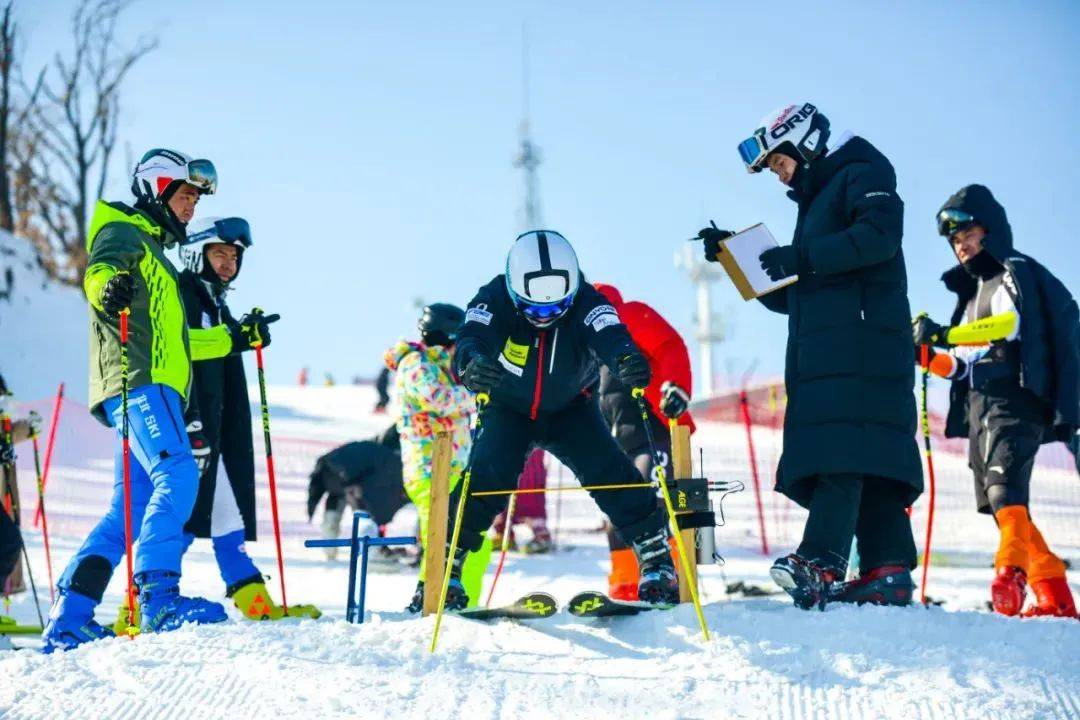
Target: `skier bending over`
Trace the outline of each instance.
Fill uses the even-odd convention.
[[[172,630],[187,622],[222,622],[227,616],[219,603],[179,595],[183,529],[195,503],[199,477],[183,419],[191,382],[191,361],[219,357],[238,350],[226,326],[189,331],[178,286],[178,273],[164,251],[186,237],[186,227],[201,196],[216,191],[217,174],[210,160],[194,160],[173,150],[155,149],[146,153],[135,168],[132,190],[136,197],[135,206],[99,201],[89,229],[89,257],[83,285],[90,307],[90,408],[96,419],[118,430],[113,494],[108,510],[79,549],[58,582],[59,595],[43,634],[43,653],[67,649],[114,634],[94,621],[93,614],[125,549],[125,507],[120,431],[122,424],[122,366],[118,316],[130,307],[128,354],[129,397],[128,403],[131,449],[131,517],[139,547],[133,561],[143,632]]]
[[[642,484],[640,475],[613,439],[594,398],[586,391],[598,381],[598,360],[613,370],[625,386],[645,388],[651,379],[648,362],[635,345],[613,306],[583,278],[573,247],[561,234],[547,230],[533,230],[518,237],[509,251],[505,272],[481,288],[469,305],[453,364],[469,389],[491,395],[471,456],[471,491],[513,489],[528,451],[534,446],[542,447],[562,461],[584,485]],[[652,603],[677,603],[678,583],[668,546],[667,522],[650,487],[589,492],[636,554],[641,568],[639,598]],[[458,578],[468,552],[478,549],[493,517],[501,510],[506,499],[496,496],[466,497],[458,547],[451,560],[451,580],[445,604],[451,609],[464,609],[470,599]]]
[[[1080,423],[1080,312],[1068,289],[1040,263],[1014,249],[1011,229],[1004,209],[985,186],[969,185],[950,197],[938,214],[939,233],[950,242],[959,264],[941,276],[947,288],[958,295],[949,327],[938,325],[923,314],[914,320],[914,342],[951,349],[932,355],[930,370],[952,380],[946,437],[969,437],[969,465],[973,469],[977,510],[993,516],[1001,530],[990,594],[995,611],[1008,616],[1021,613],[1029,581],[1036,600],[1023,614],[1077,617],[1064,562],[1052,552],[1029,514],[1030,480],[1037,451],[1043,443],[1074,440]]]
[[[241,351],[252,350],[253,344],[245,341],[250,333],[265,347],[270,344],[267,318],[257,311],[235,320],[226,302],[226,295],[237,276],[252,241],[249,223],[240,217],[202,219],[193,226],[186,240],[180,243],[179,254],[186,268],[180,275],[180,287],[189,327],[202,329],[227,328],[230,341],[238,350],[227,356],[193,363],[194,391],[187,416],[187,430],[200,470],[200,483],[194,509],[185,527],[185,551],[196,538],[210,538],[226,592],[248,620],[277,619],[285,617],[284,609],[273,602],[266,588],[263,575],[247,553],[244,541],[256,541],[255,469],[251,417],[247,383]],[[312,605],[288,605],[289,617],[319,617],[321,613]]]
[[[450,488],[454,488],[459,481],[469,455],[471,444],[470,425],[475,409],[473,395],[452,375],[451,366],[455,345],[465,315],[461,308],[446,303],[436,303],[425,307],[418,323],[421,343],[400,341],[386,353],[386,365],[394,374],[396,400],[400,414],[397,425],[400,437],[404,484],[407,494],[416,507],[419,519],[421,544],[426,543],[431,503],[431,479],[436,431],[449,432],[452,444]],[[464,581],[475,604],[479,597],[483,576],[491,556],[491,541],[485,537],[465,564]],[[421,563],[417,588],[407,610],[416,613],[422,611],[427,549],[424,546],[424,559]]]

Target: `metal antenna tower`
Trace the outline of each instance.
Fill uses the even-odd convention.
[[[527,25],[522,26],[522,78],[523,98],[522,119],[520,125],[520,150],[514,161],[514,167],[523,169],[525,177],[525,194],[523,218],[526,230],[536,229],[542,227],[538,174],[537,170],[541,162],[540,150],[532,141],[530,135],[530,123],[529,52]]]
[[[712,308],[712,286],[723,278],[724,274],[717,264],[707,262],[701,258],[701,247],[699,243],[692,244],[686,243],[682,249],[675,254],[675,267],[686,271],[695,287],[697,299],[695,317],[697,328],[696,337],[699,347],[699,372],[694,384],[699,388],[702,397],[712,396],[715,390],[714,383],[715,372],[714,359],[715,346],[723,341],[724,337],[722,325]]]

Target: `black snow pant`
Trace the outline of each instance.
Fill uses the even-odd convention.
[[[0,507],[0,588],[16,567],[22,548],[22,539],[20,529],[4,510]]]
[[[613,439],[595,401],[582,396],[560,410],[531,420],[524,414],[493,405],[483,411],[482,424],[470,455],[470,494],[465,503],[459,546],[470,551],[479,551],[486,532],[497,514],[506,508],[506,496],[475,496],[471,493],[489,490],[509,490],[515,488],[527,455],[533,447],[541,447],[554,455],[573,472],[583,486],[641,483],[641,476]],[[658,507],[653,489],[644,487],[606,491],[590,491],[591,496],[623,536],[632,539],[644,534],[658,532],[665,524],[665,516]],[[461,483],[451,497],[451,533]]]
[[[673,478],[673,466],[671,454],[671,443],[669,429],[650,417],[656,448],[664,465],[665,476],[669,479]],[[649,447],[645,444],[637,447],[624,449],[625,453],[634,465],[643,481],[651,482],[653,470],[656,464]],[[605,525],[609,546],[609,550],[613,551],[629,548],[629,542],[621,536],[610,521],[606,521]],[[663,510],[662,499],[657,498],[658,506]]]
[[[1020,387],[1015,378],[986,384],[978,390],[973,388],[969,393],[969,465],[973,472],[976,505],[979,513],[994,514],[1003,507],[1015,505],[1029,506],[1030,484],[1035,459],[1046,430],[1046,411],[1040,400],[1029,391]]]
[[[888,565],[899,565],[913,569],[917,563],[916,549],[910,521],[906,512],[905,499],[909,493],[908,487],[892,479],[851,474],[817,476],[802,542],[797,551],[800,556],[823,567],[840,571],[841,576],[846,572],[853,535],[857,542],[861,572]]]

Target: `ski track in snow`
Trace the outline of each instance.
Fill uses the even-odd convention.
[[[372,565],[365,625],[344,623],[345,563],[325,561],[319,551],[302,549],[296,536],[285,540],[289,599],[316,603],[328,613],[322,619],[250,624],[229,608],[233,619],[225,625],[183,628],[170,634],[98,642],[69,653],[45,657],[30,649],[0,654],[0,717],[16,719],[63,718],[123,720],[192,719],[468,718],[486,720],[534,717],[629,719],[776,718],[784,720],[953,719],[973,718],[1080,719],[1080,622],[1053,619],[1013,620],[981,611],[991,571],[980,560],[931,569],[931,595],[947,600],[946,609],[829,607],[825,613],[799,611],[783,596],[731,599],[723,593],[724,581],[737,579],[768,588],[769,557],[728,543],[738,526],[718,530],[718,544],[728,560],[726,568],[702,567],[703,594],[712,640],[703,642],[691,607],[603,621],[572,618],[565,612],[544,621],[481,623],[448,616],[436,655],[427,652],[434,621],[398,612],[412,593],[415,571]],[[604,538],[584,531],[595,525],[586,497],[566,504],[563,519],[574,527],[562,540],[573,548],[542,557],[509,556],[495,603],[532,589],[550,590],[563,604],[577,591],[602,585],[607,568]],[[283,406],[274,427],[291,436],[334,440],[371,435],[388,421],[365,415],[371,399],[353,389],[270,389]],[[208,543],[198,542],[185,558],[183,592],[221,600],[221,584]],[[97,618],[110,621],[123,594],[123,573],[115,575]],[[248,548],[263,571],[276,572],[272,542],[266,537]],[[52,540],[57,574],[76,547],[80,538],[59,536]],[[39,536],[30,531],[26,541],[35,568],[44,566]],[[24,622],[34,617],[26,594],[14,600],[13,613]],[[298,525],[301,533],[318,535],[317,525]],[[15,644],[36,647],[36,639],[22,638]],[[276,576],[267,586],[279,596]]]

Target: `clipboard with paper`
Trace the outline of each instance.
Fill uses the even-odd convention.
[[[797,275],[784,278],[778,281],[771,280],[760,265],[760,256],[765,250],[779,246],[777,242],[768,229],[762,222],[721,241],[721,250],[716,256],[744,300],[751,300],[787,286],[799,280]]]

